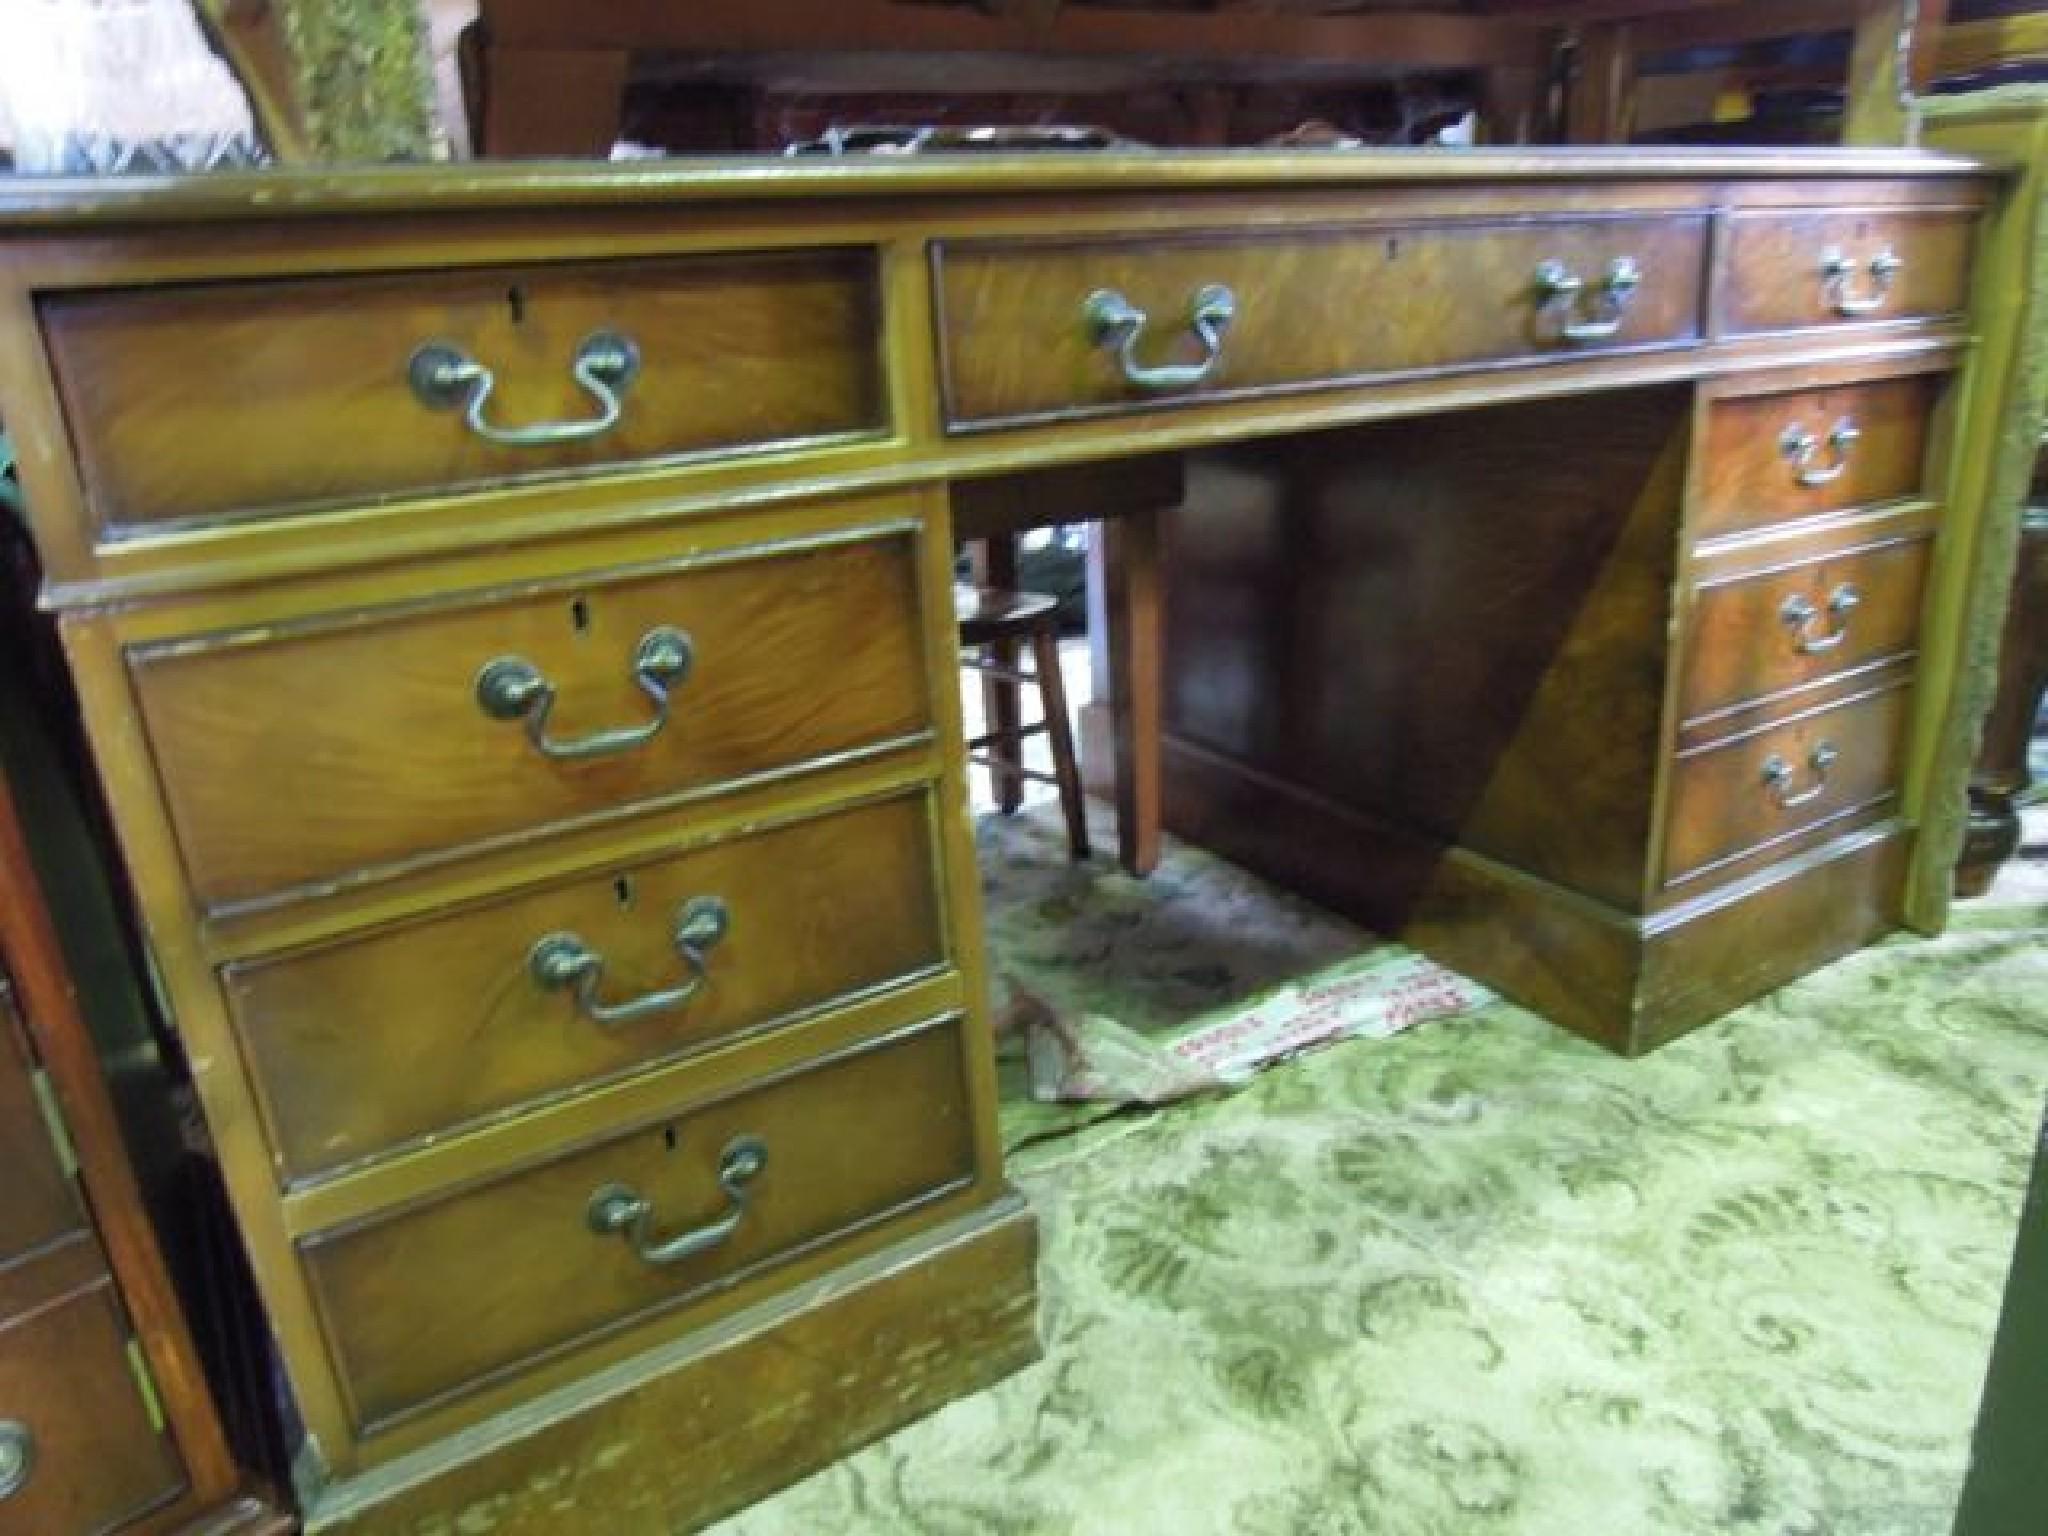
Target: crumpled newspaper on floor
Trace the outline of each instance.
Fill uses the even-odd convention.
[[[1180,1030],[1148,1036],[1097,1014],[1066,1016],[1012,980],[997,1029],[1023,1034],[1033,1099],[1046,1102],[1158,1105],[1241,1083],[1268,1066],[1334,1040],[1353,1037],[1386,1038],[1424,1021],[1466,1013],[1495,1000],[1489,990],[1409,950],[1383,949],[1279,987],[1236,1006],[1201,1016]]]

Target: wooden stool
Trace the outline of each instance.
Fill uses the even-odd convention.
[[[966,742],[968,760],[990,769],[999,806],[1007,815],[1017,807],[1024,779],[1053,783],[1057,788],[1073,858],[1089,856],[1083,797],[1058,652],[1057,599],[1041,594],[964,586],[955,588],[962,666],[1010,685],[1036,684],[1044,717],[1034,724],[1019,724],[1013,709],[1005,720],[991,717],[988,730]],[[1050,776],[1024,767],[1024,738],[1042,733],[1048,736],[1055,770]],[[1025,674],[1010,662],[1020,642],[1031,650],[1033,670]]]

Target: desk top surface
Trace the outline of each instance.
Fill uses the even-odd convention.
[[[1821,179],[1982,175],[1996,168],[1965,157],[1898,149],[1671,149],[1549,147],[1473,149],[1155,151],[827,158],[762,156],[630,162],[509,162],[250,171],[167,177],[0,178],[0,229],[555,207],[982,194],[1213,191],[1480,183],[1586,183],[1633,180]]]

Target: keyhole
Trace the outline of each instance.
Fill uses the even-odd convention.
[[[1397,238],[1388,238],[1385,244],[1385,253],[1389,262],[1399,258],[1400,243]]]
[[[512,324],[517,325],[522,323],[525,315],[526,301],[523,289],[517,285],[508,288],[505,295]]]
[[[673,1153],[678,1147],[678,1135],[674,1126],[669,1126],[664,1129],[663,1137],[666,1150]]]
[[[617,905],[623,910],[631,910],[635,899],[633,884],[630,877],[622,875],[615,878],[613,885],[613,891]]]
[[[591,620],[588,600],[579,596],[571,600],[570,609],[572,627],[576,633],[583,634],[589,631]]]

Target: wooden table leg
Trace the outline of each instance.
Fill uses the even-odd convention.
[[[1112,695],[1119,860],[1125,870],[1140,878],[1152,872],[1160,857],[1161,790],[1161,612],[1160,509],[1140,506],[1100,523],[1104,554],[1102,563]]]
[[[992,787],[999,812],[1012,815],[1021,807],[1024,781],[1016,770],[1022,765],[1007,755],[1023,752],[1017,732],[1022,723],[1019,686],[1004,678],[983,673],[982,682],[987,734],[1010,745],[992,748],[989,758]],[[1008,591],[1018,589],[1017,537],[1012,533],[991,534],[981,541],[978,580],[981,585]],[[1012,640],[991,642],[989,657],[998,666],[1014,673],[1019,667],[1018,645]]]
[[[1996,694],[1985,727],[1970,785],[1970,812],[1963,850],[1956,869],[1955,888],[1960,896],[1981,895],[1991,884],[2001,863],[2014,852],[2021,832],[2015,800],[2029,787],[2028,755],[2033,732],[2048,685],[2048,506],[2031,506],[2023,514],[2014,582],[2001,644]]]

